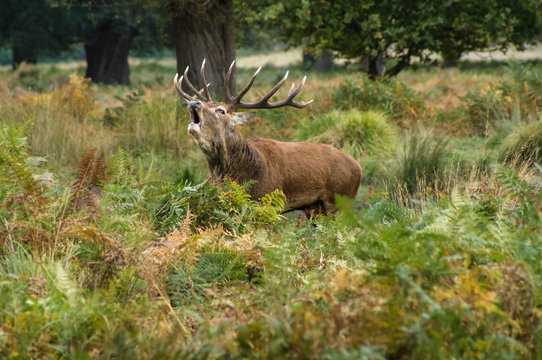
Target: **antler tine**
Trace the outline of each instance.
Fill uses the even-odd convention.
[[[297,88],[295,88],[295,83],[293,83],[289,91],[287,98],[281,101],[269,103],[268,101],[278,90],[286,80],[288,75],[288,71],[280,82],[267,94],[261,99],[253,103],[236,102],[230,106],[237,108],[254,109],[271,109],[286,106],[290,106],[301,109],[309,105],[313,100],[305,102],[297,102],[293,101],[294,97],[300,92],[304,85],[306,81],[306,75],[302,80]]]
[[[257,76],[261,70],[262,67],[260,66],[253,75],[251,79],[245,88],[233,99],[230,100],[232,101],[225,100],[229,105],[231,107],[238,107],[239,101],[248,91],[252,86]]]
[[[267,107],[265,108],[273,108],[285,106],[287,105],[301,109],[309,105],[313,100],[305,102],[296,102],[292,99],[300,92],[304,85],[306,81],[306,76],[304,76],[298,87],[294,91],[295,83],[292,83],[292,86],[289,91],[287,98],[281,101],[273,103],[266,103]]]
[[[200,100],[207,101],[202,95],[194,86],[189,80],[188,78],[188,74],[189,66],[186,67],[186,68],[183,76],[186,81],[187,86],[189,87],[191,91],[195,93],[195,97],[196,95]]]
[[[294,90],[295,83],[292,83],[292,86],[289,92],[289,93],[288,97],[293,99],[301,90],[303,87],[306,81],[306,76],[304,76],[299,86]]]
[[[184,101],[186,103],[193,99],[192,97],[183,91],[182,86],[183,77],[182,75],[179,81],[178,78],[178,73],[177,73],[174,78],[174,84],[176,89],[178,93]]]
[[[262,102],[265,103],[274,95],[287,79],[289,74],[289,71],[287,71],[282,79],[277,83],[273,89],[260,100],[257,102],[260,103]]]
[[[180,77],[180,80],[178,77],[178,72],[174,78],[174,84],[177,91],[182,98],[185,102],[187,105],[189,101],[194,100],[198,97],[195,96],[197,95],[191,96],[183,91],[182,87],[183,79],[184,79],[184,75]],[[202,89],[197,92],[201,97],[204,90],[204,89]],[[209,83],[208,85],[207,83],[207,87],[211,84]]]
[[[285,104],[285,105],[289,105],[298,108],[303,108],[307,106],[315,100],[310,100],[305,102],[301,101],[302,102],[297,102],[293,101],[293,98],[300,92],[304,85],[307,77],[305,75],[298,87],[294,90],[295,84],[296,83],[292,83],[292,86],[289,92],[287,99],[284,100]],[[276,103],[271,103],[270,105],[280,104],[283,102],[278,102]],[[278,106],[282,106],[284,105],[280,105]]]
[[[201,73],[201,77],[203,81],[204,87],[203,89],[207,98],[207,101],[212,101],[211,95],[209,89],[208,90],[208,85],[205,76],[205,67],[206,59],[204,58],[202,63],[200,73]]]
[[[291,101],[302,89],[306,81],[307,77],[305,75],[299,86],[292,93],[290,89],[289,98]],[[297,102],[297,103],[292,100],[290,105],[295,107],[298,108],[303,108],[307,106],[314,101],[312,98],[311,100],[304,102],[305,101]],[[293,88],[295,84],[292,84],[292,90]]]
[[[234,66],[236,61],[234,60],[233,60],[228,70],[224,83],[224,101],[226,102],[230,100],[232,96],[231,97],[229,86],[230,86],[230,82]]]

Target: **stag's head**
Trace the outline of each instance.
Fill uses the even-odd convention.
[[[297,87],[293,84],[286,99],[276,102],[269,102],[270,98],[274,95],[287,79],[288,71],[280,82],[278,82],[272,90],[256,102],[242,102],[242,98],[252,86],[262,67],[256,71],[247,85],[237,96],[230,95],[230,82],[235,62],[234,60],[229,68],[224,83],[224,102],[217,102],[212,100],[208,84],[205,78],[205,60],[203,60],[200,73],[204,88],[198,91],[188,78],[188,67],[180,78],[176,75],[174,81],[175,88],[188,107],[191,121],[188,127],[188,131],[195,139],[198,145],[205,151],[210,150],[214,143],[227,138],[229,134],[236,132],[235,127],[244,124],[253,117],[254,112],[239,112],[235,110],[246,109],[269,109],[290,106],[303,109],[313,101],[299,102],[293,101],[294,97],[300,92],[305,82],[306,76]],[[194,94],[190,95],[183,90],[183,81]]]

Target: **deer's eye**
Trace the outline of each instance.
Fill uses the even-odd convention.
[[[216,113],[225,114],[225,110],[220,108],[217,108],[215,111]]]

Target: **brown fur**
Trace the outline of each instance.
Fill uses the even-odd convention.
[[[235,127],[245,118],[247,113],[234,113],[227,110],[226,114],[216,113],[217,107],[227,108],[226,104],[197,102],[198,109],[192,109],[192,120],[196,116],[200,122],[198,126],[194,125],[194,119],[189,127],[189,132],[193,135],[206,157],[208,164],[211,181],[218,183],[227,177],[241,183],[251,180],[256,180],[251,189],[251,196],[258,199],[277,189],[282,190],[286,196],[288,208],[322,211],[334,211],[335,196],[340,195],[355,198],[361,179],[361,168],[357,161],[345,153],[331,146],[322,144],[282,142],[268,139],[245,139]]]

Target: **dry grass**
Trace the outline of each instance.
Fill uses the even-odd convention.
[[[93,148],[109,156],[114,149],[114,135],[95,120],[103,114],[94,101],[93,89],[85,79],[72,75],[68,83],[64,85],[58,90],[43,94],[25,92],[14,97],[4,96],[0,100],[3,109],[0,119],[7,125],[22,125],[28,128],[29,143],[35,155],[46,157],[53,168],[65,165],[72,166],[76,164],[80,155]]]

